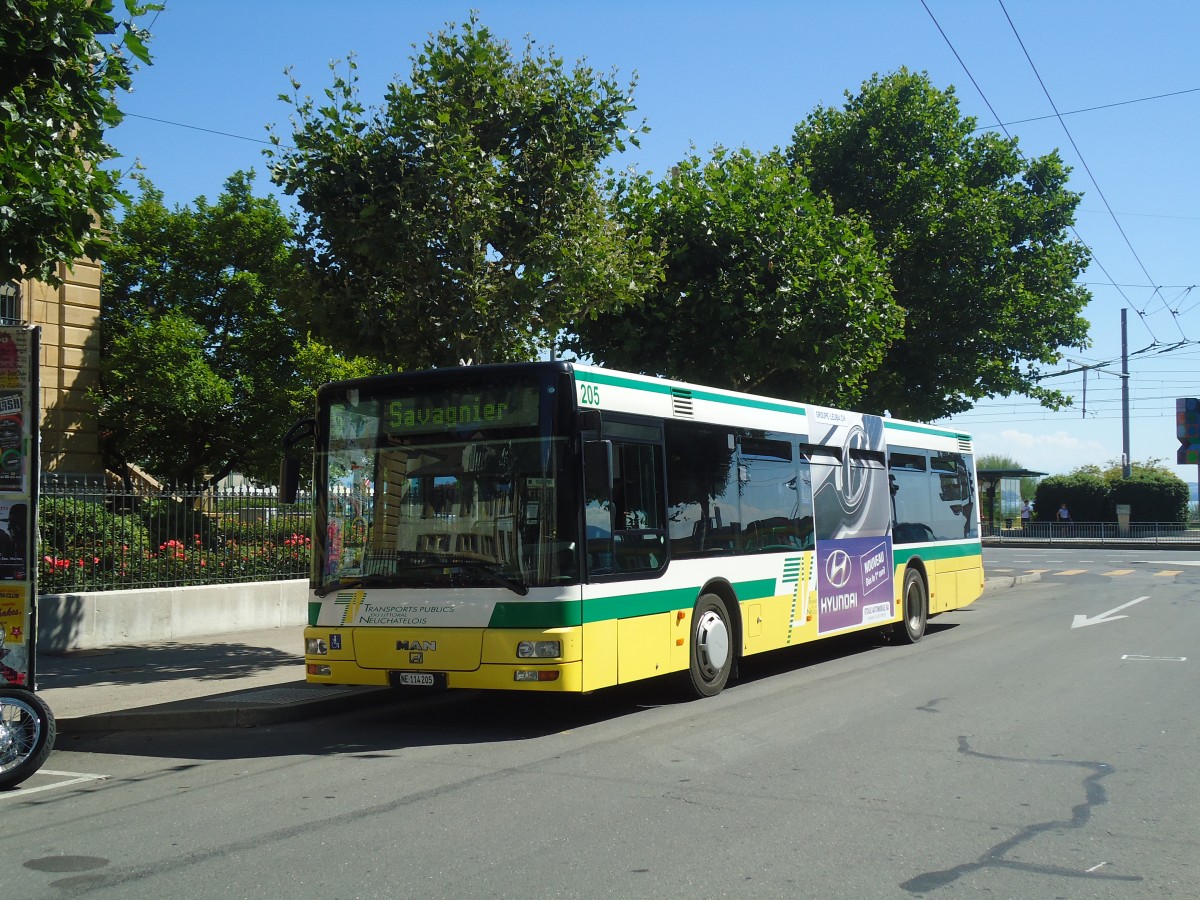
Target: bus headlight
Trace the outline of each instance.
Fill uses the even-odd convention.
[[[561,641],[520,641],[517,648],[517,657],[522,659],[535,658],[557,658],[561,656]]]
[[[328,649],[325,640],[321,638],[305,638],[305,651],[306,655],[327,655]]]

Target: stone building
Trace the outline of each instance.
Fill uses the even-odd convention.
[[[76,261],[72,270],[60,265],[61,286],[55,287],[32,280],[0,285],[0,323],[41,325],[41,357],[40,361],[42,472],[66,478],[102,476],[104,471],[99,448],[99,436],[94,404],[86,397],[87,390],[98,383],[100,342],[99,324],[101,269],[99,262],[85,259]]]

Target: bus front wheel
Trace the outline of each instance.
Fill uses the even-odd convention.
[[[725,686],[732,670],[734,654],[728,612],[721,600],[711,593],[700,596],[694,609],[692,618],[689,675],[692,689],[697,697],[709,697],[718,694]]]
[[[916,643],[923,637],[927,625],[929,601],[925,581],[918,570],[910,568],[905,573],[903,593],[903,623],[896,628],[897,635],[908,643]]]

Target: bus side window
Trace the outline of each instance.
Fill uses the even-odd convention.
[[[666,536],[663,520],[665,501],[662,474],[662,450],[659,444],[615,443],[614,448],[614,484],[612,497],[613,519],[613,564],[618,571],[625,572],[661,569],[666,563]]]
[[[589,441],[585,443],[585,513],[586,543],[589,571],[596,575],[611,572],[613,567],[613,519],[614,509],[613,446],[611,441]]]

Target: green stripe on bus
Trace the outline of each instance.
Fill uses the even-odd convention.
[[[586,610],[581,620],[578,601],[530,602],[498,602],[488,623],[491,628],[550,628],[575,626],[586,623],[650,615],[693,607],[700,592],[700,586],[684,588],[641,592],[584,601]],[[773,596],[775,591],[775,578],[734,583],[733,588],[741,601]]]
[[[969,434],[939,428],[932,426],[917,425],[897,422],[885,419],[884,423],[886,429],[953,438],[970,442],[971,438]]]
[[[977,544],[955,545],[934,545],[920,544],[894,549],[894,566],[900,566],[906,564],[909,558],[916,555],[926,560],[942,560],[981,556],[981,547]]]
[[[322,607],[322,601],[309,601],[307,605],[308,609],[308,626],[316,626],[318,623],[319,614]]]
[[[579,601],[551,601],[547,602],[497,602],[489,623],[489,628],[552,628],[576,626],[581,625]]]
[[[700,586],[685,588],[653,591],[595,599],[585,602],[584,622],[596,622],[655,614],[692,607],[700,593]],[[775,595],[775,579],[771,578],[744,582],[734,583],[733,588],[740,602]]]
[[[576,380],[589,383],[614,386],[651,393],[671,395],[673,387],[688,392],[691,398],[743,407],[788,413],[802,416],[806,416],[806,410],[802,405],[746,396],[730,396],[688,386],[645,382],[611,374],[576,370]]]

